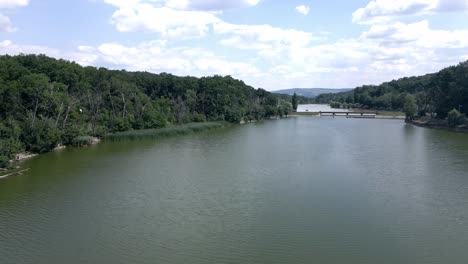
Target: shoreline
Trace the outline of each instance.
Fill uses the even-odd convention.
[[[441,130],[458,133],[468,133],[468,127],[450,127],[442,121],[436,120],[427,120],[416,119],[412,120],[406,120],[405,123],[413,125],[419,127],[431,129]]]

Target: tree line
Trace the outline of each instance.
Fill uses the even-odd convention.
[[[462,115],[468,113],[468,60],[456,66],[448,67],[434,74],[428,74],[423,76],[404,78],[387,82],[377,86],[373,85],[367,85],[359,87],[351,91],[334,94],[322,94],[315,99],[315,103],[329,103],[332,107],[339,108],[363,108],[389,110],[405,111],[410,118],[421,116],[429,116],[436,118],[443,119],[447,117],[449,112],[453,110]]]
[[[135,129],[150,129],[161,128],[169,124],[181,124],[193,122],[216,121],[221,120],[235,123],[262,119],[274,116],[288,115],[292,110],[291,96],[276,95],[261,89],[256,89],[229,76],[197,77],[180,77],[165,73],[155,74],[144,72],[129,72],[122,70],[110,70],[105,68],[83,67],[73,62],[51,58],[44,55],[29,55],[9,56],[0,56],[0,167],[6,167],[16,152],[27,151],[37,153],[48,152],[60,144],[73,145],[84,136],[101,137],[105,134]]]

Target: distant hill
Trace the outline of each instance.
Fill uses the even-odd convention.
[[[273,93],[280,94],[285,94],[292,95],[295,93],[300,96],[302,96],[310,98],[314,98],[322,94],[334,93],[347,92],[353,90],[348,88],[339,89],[319,88],[293,88],[291,89],[287,89],[275,91],[273,91]]]

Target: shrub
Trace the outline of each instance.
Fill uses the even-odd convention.
[[[85,129],[83,129],[83,127],[79,125],[68,125],[64,130],[64,132],[62,136],[62,143],[65,145],[74,145],[73,142],[75,139],[76,138],[82,135],[86,134]]]
[[[144,113],[143,118],[143,128],[146,129],[163,128],[166,124],[166,119],[164,115],[158,111],[152,109],[149,111]]]
[[[449,113],[448,111],[448,125],[451,127],[455,127],[461,125],[463,125],[465,122],[465,116],[457,110],[456,109],[452,109]]]
[[[332,101],[330,103],[330,107],[333,108],[338,109],[342,107],[340,106],[342,106],[340,102]]]
[[[22,138],[25,144],[26,150],[30,151],[34,153],[44,153],[49,151],[55,148],[61,140],[61,131],[56,128],[53,121],[49,119],[39,119],[33,124],[28,124],[25,129]]]
[[[76,137],[72,140],[71,145],[75,147],[79,147],[91,145],[93,142],[93,137],[89,136],[80,136]]]
[[[206,122],[206,116],[202,114],[194,114],[192,117],[192,121],[197,123]]]
[[[10,160],[7,156],[1,155],[0,156],[0,168],[7,168],[9,165],[9,160]]]

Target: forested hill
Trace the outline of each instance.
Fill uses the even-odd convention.
[[[136,129],[160,128],[170,124],[177,124],[218,120],[233,122],[258,119],[271,116],[282,116],[291,111],[290,97],[272,94],[262,89],[255,89],[229,76],[225,77],[218,76],[198,78],[192,77],[178,77],[167,73],[157,74],[109,70],[104,68],[84,67],[72,62],[58,60],[42,55],[22,55],[18,56],[0,56],[0,167],[5,166],[14,153],[25,150],[37,153],[47,152],[60,144],[71,145],[76,138],[84,136],[101,136],[107,133]]]
[[[348,107],[360,107],[377,109],[402,110],[406,102],[411,101],[415,101],[417,106],[417,111],[419,115],[432,114],[440,118],[446,117],[449,111],[453,109],[460,109],[464,114],[468,113],[468,61],[459,64],[459,65],[446,68],[437,73],[416,77],[404,78],[381,84],[377,86],[365,86],[359,87],[349,92],[334,94],[325,94],[321,95],[316,98],[316,103],[330,103],[335,106]]]

